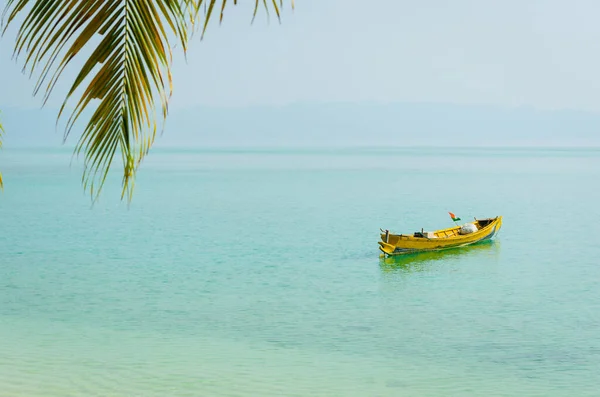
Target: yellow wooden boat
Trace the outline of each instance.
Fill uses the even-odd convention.
[[[476,219],[467,225],[457,226],[451,228],[428,232],[423,231],[414,233],[413,235],[393,234],[386,230],[381,232],[381,241],[378,242],[380,246],[379,248],[385,256],[390,256],[425,251],[432,251],[465,246],[491,239],[499,232],[502,224],[502,216],[498,216],[494,218]]]

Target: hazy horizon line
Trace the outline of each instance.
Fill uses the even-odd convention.
[[[543,107],[530,104],[522,104],[516,105],[488,102],[456,102],[434,101],[409,101],[405,100],[387,101],[378,101],[372,100],[354,101],[334,100],[332,101],[296,101],[281,103],[261,103],[241,105],[239,104],[200,104],[182,105],[170,103],[169,110],[169,114],[175,113],[179,111],[187,111],[202,108],[208,109],[231,110],[268,109],[280,109],[298,106],[325,106],[346,105],[369,106],[376,106],[380,107],[410,105],[433,106],[462,107],[463,108],[480,108],[500,110],[523,111],[560,112],[577,112],[593,114],[600,114],[600,109],[595,110],[587,108],[559,107]],[[17,106],[9,104],[0,104],[0,112],[5,114],[11,110],[24,111],[47,111],[58,112],[61,106],[42,105],[38,106]],[[66,111],[72,108],[66,106]]]
[[[150,155],[152,152],[167,151],[242,151],[267,151],[290,150],[304,151],[321,150],[391,150],[414,149],[515,149],[565,150],[582,149],[593,151],[600,150],[600,145],[584,145],[532,144],[496,145],[492,144],[470,145],[368,145],[363,145],[359,144],[353,145],[255,145],[209,145],[205,146],[197,145],[162,145],[156,144],[150,150]],[[76,146],[56,145],[18,145],[14,146],[4,145],[0,153],[4,153],[12,150],[32,150],[67,151],[71,152],[75,150]]]

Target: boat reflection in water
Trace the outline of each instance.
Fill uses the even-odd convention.
[[[452,248],[435,251],[428,251],[412,253],[401,255],[384,257],[384,255],[380,255],[380,265],[383,271],[422,271],[430,265],[436,262],[444,262],[477,257],[483,257],[488,259],[497,255],[501,244],[495,240],[487,240],[469,246]]]

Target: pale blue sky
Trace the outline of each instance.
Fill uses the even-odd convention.
[[[251,27],[252,1],[228,9],[222,27],[215,18],[203,42],[197,36],[191,44],[186,63],[180,55],[174,61],[174,91],[166,138],[159,138],[159,144],[171,141],[201,145],[242,144],[296,144],[300,135],[311,129],[301,140],[307,144],[329,141],[343,143],[350,135],[356,144],[427,144],[440,141],[445,133],[464,134],[462,142],[450,136],[442,139],[459,144],[554,144],[600,145],[600,115],[600,3],[592,0],[508,0],[498,1],[464,0],[443,1],[355,0],[296,0],[296,10],[292,13],[288,0],[281,25],[273,16],[268,24],[263,12]],[[16,108],[38,108],[42,100],[31,98],[33,83],[23,76],[10,57],[14,36],[9,33],[0,43],[0,109],[5,110],[3,117],[14,133],[6,139],[32,140],[24,135],[15,138],[14,129],[54,131],[53,112],[35,113],[10,112]],[[431,108],[419,107],[416,114],[411,113],[410,103],[432,104]],[[376,110],[368,106],[391,103],[401,107]],[[259,108],[250,120],[239,108]],[[209,109],[233,106],[239,110],[226,113]],[[49,108],[60,103],[62,96],[56,95]],[[52,134],[52,144],[60,142],[60,134]],[[315,106],[332,103],[320,113]],[[295,107],[275,114],[280,106]],[[336,107],[339,102],[351,103],[351,107]],[[576,112],[555,113],[558,109]],[[449,105],[440,111],[439,103]],[[435,126],[427,121],[437,118]]]
[[[289,1],[280,26],[273,17],[268,25],[264,15],[250,27],[251,1],[242,1],[246,5],[229,8],[223,26],[213,25],[203,43],[198,38],[192,43],[187,64],[177,57],[174,67],[175,89],[172,107],[271,105],[299,102],[364,101],[389,102],[443,102],[465,104],[492,104],[512,107],[524,105],[544,109],[563,108],[600,111],[600,25],[600,3],[592,0],[511,0],[495,1],[465,0],[443,1],[423,0],[416,2],[393,0],[356,1],[352,0],[297,0],[295,12],[289,11]],[[31,100],[32,83],[20,75],[18,67],[9,59],[12,35],[8,34],[0,43],[0,107],[23,106],[39,106],[40,100]]]

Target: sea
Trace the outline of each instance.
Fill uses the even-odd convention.
[[[512,396],[600,396],[600,148],[384,148],[333,147],[294,149],[268,148],[156,148],[141,164],[132,201],[121,200],[121,172],[113,170],[99,199],[93,203],[81,186],[82,165],[69,149],[2,149],[0,164],[5,186],[0,198],[0,397],[357,396]],[[377,248],[381,228],[402,234],[454,226],[448,212],[454,212],[464,222],[503,215],[503,228],[492,242],[454,250],[384,259]]]

